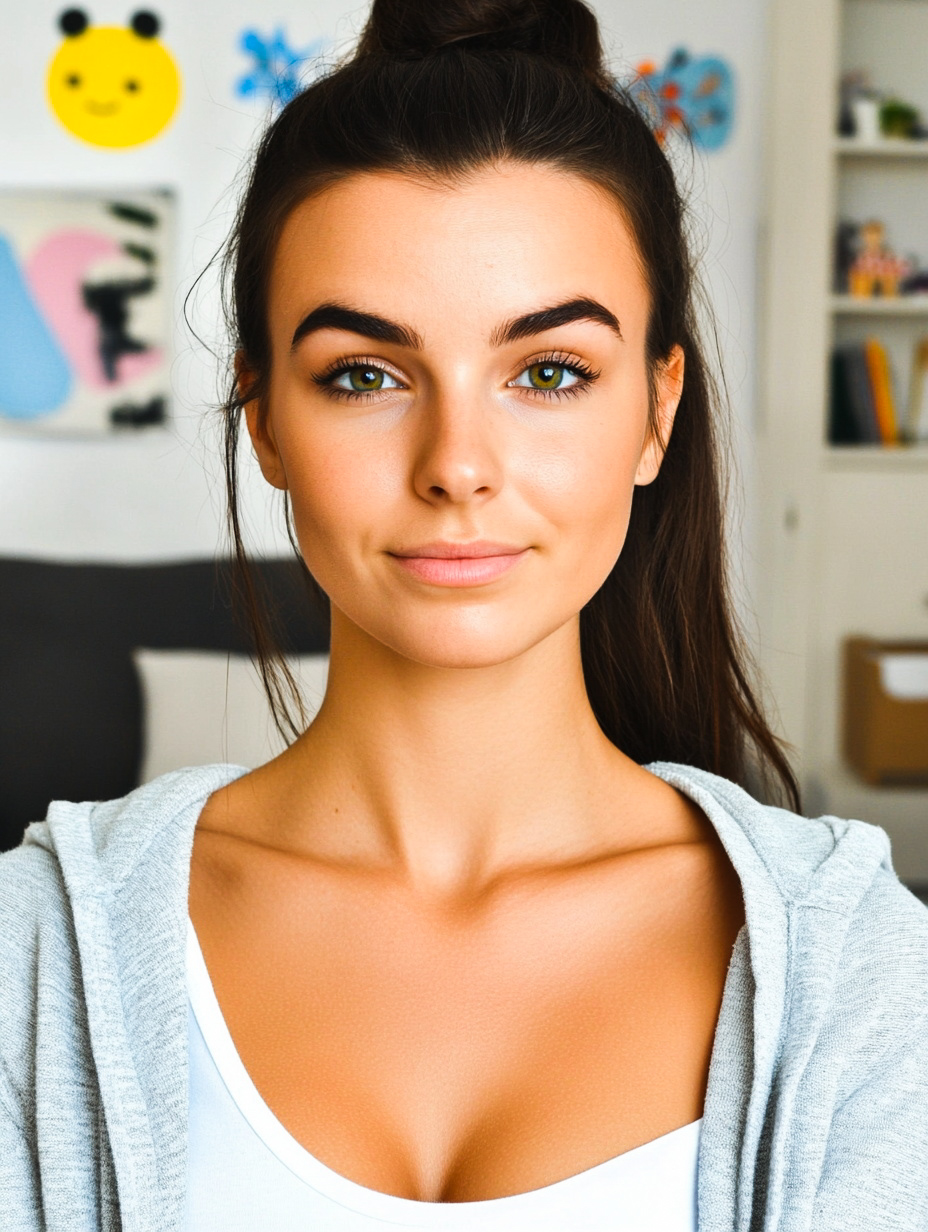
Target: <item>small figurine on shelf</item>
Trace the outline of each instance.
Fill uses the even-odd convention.
[[[911,271],[911,264],[906,260],[895,255],[885,242],[885,226],[877,220],[871,220],[860,227],[860,249],[848,273],[848,290],[852,296],[866,298],[878,295],[893,297],[899,295],[899,284]]]

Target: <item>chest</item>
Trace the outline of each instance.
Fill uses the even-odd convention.
[[[543,1188],[478,1202],[422,1202],[360,1186],[301,1148],[266,1108],[228,1044],[228,1034],[216,1015],[215,1000],[197,974],[192,983],[189,1025],[190,1101],[186,1227],[202,1232],[278,1232],[299,1227],[320,1227],[329,1232],[373,1232],[386,1226],[468,1232],[553,1232],[581,1228],[588,1232],[614,1232],[617,1227],[636,1232],[694,1232],[697,1170],[701,1123],[697,1121],[646,1145]],[[203,972],[195,955],[190,970]]]
[[[191,909],[220,1008],[242,1063],[264,1101],[294,1139],[336,1173],[384,1194],[435,1202],[478,1201],[540,1188],[600,1164],[700,1118],[715,1026],[731,947],[740,922],[735,911],[715,910],[676,912],[654,897],[649,908],[627,879],[607,873],[580,883],[527,887],[469,915],[426,912],[380,886],[359,887],[324,877],[289,898],[281,885],[275,901],[264,886],[242,891],[238,912],[191,896]]]

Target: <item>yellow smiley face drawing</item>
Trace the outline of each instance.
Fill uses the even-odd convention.
[[[180,93],[180,77],[173,58],[157,37],[161,22],[152,12],[135,12],[128,27],[91,27],[84,11],[70,8],[61,15],[58,23],[65,37],[49,66],[47,85],[50,105],[61,123],[75,136],[93,145],[116,148],[138,145],[153,138],[165,128],[176,109]]]

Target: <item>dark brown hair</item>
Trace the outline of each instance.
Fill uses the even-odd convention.
[[[500,160],[550,165],[575,173],[607,190],[619,204],[636,240],[652,301],[646,347],[650,373],[679,344],[685,353],[685,386],[660,473],[652,484],[635,489],[627,539],[611,574],[580,614],[582,658],[589,699],[605,735],[637,762],[667,760],[691,764],[735,780],[777,786],[798,809],[797,783],[757,699],[728,596],[714,390],[695,327],[693,266],[686,238],[685,211],[669,162],[639,110],[605,71],[596,18],[581,0],[375,0],[355,56],[295,97],[270,126],[258,147],[225,260],[232,338],[255,378],[247,390],[232,390],[224,408],[230,527],[260,664],[279,727],[297,733],[305,719],[287,708],[288,679],[245,554],[237,510],[235,458],[242,406],[250,398],[264,399],[269,371],[268,280],[280,231],[293,208],[308,195],[350,174],[390,169],[448,181]]]

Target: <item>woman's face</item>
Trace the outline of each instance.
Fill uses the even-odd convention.
[[[308,568],[332,600],[334,614],[401,656],[433,666],[482,666],[513,659],[574,620],[611,571],[625,538],[634,487],[656,477],[661,451],[648,429],[649,387],[644,346],[650,300],[630,232],[616,204],[584,179],[544,166],[507,164],[479,171],[461,183],[440,186],[395,173],[358,174],[305,201],[289,217],[276,252],[268,296],[272,365],[267,401],[246,407],[249,427],[265,478],[290,494],[297,537]],[[682,354],[677,350],[658,374],[658,419],[666,440],[682,387]]]

